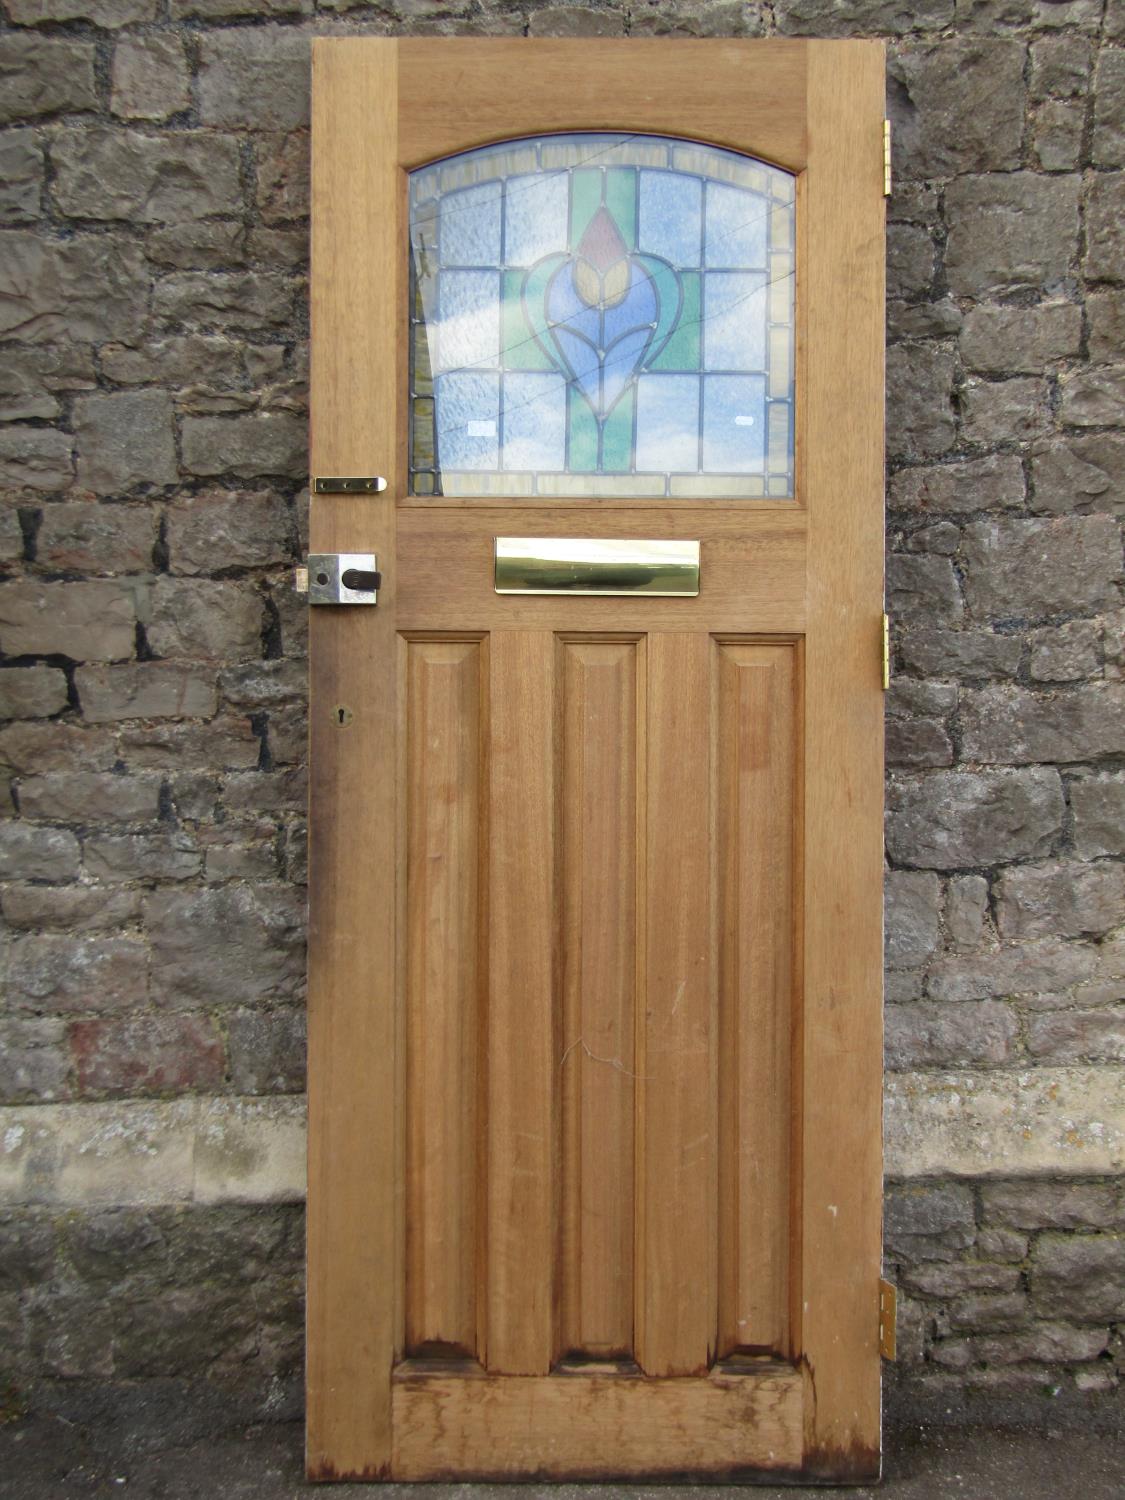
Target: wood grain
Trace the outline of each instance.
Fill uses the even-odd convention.
[[[562,1213],[561,1352],[606,1356],[633,1354],[633,1309],[635,1008],[637,1003],[636,900],[638,690],[643,687],[643,642],[579,641],[562,642],[562,813]]]
[[[406,1348],[439,1345],[475,1355],[477,1345],[478,1215],[481,1112],[478,1105],[478,1055],[481,1027],[481,894],[478,873],[482,816],[482,642],[407,642],[407,764],[404,794],[407,806],[406,1005]]]
[[[795,647],[726,642],[718,646],[717,697],[717,796],[720,1176],[719,1181],[719,1357],[747,1349],[789,1354],[789,1283],[792,1235],[790,1223],[793,993],[795,793],[798,775]]]
[[[408,1374],[394,1384],[395,1441],[394,1474],[401,1481],[456,1479],[591,1479],[668,1478],[686,1474],[734,1479],[754,1471],[795,1472],[801,1463],[802,1382],[799,1375],[786,1366],[767,1365],[751,1373],[732,1375],[717,1371],[698,1379],[645,1380],[616,1375],[565,1374],[539,1379]]]
[[[809,43],[809,163],[804,198],[803,326],[807,352],[802,426],[809,528],[809,578],[805,726],[806,739],[802,1172],[803,1258],[801,1349],[815,1387],[815,1405],[809,1404],[806,1465],[835,1477],[869,1478],[879,1471],[880,1367],[877,1342],[881,1199],[881,1020],[882,700],[879,663],[883,576],[882,486],[883,430],[884,208],[877,137],[883,108],[884,64],[881,42]]]
[[[508,1374],[546,1374],[556,1353],[555,1286],[557,1215],[558,1022],[555,974],[555,776],[555,640],[549,632],[497,631],[490,641],[490,738],[489,913],[490,973],[487,1025],[487,1330],[485,1360],[488,1370]]]
[[[324,497],[313,502],[310,521],[311,550],[375,550],[386,579],[376,609],[315,610],[310,617],[310,823],[307,1468],[311,1478],[380,1477],[389,1469],[391,1446],[390,1373],[400,1339],[401,1271],[399,1204],[400,1152],[395,945],[396,734],[395,485],[401,478],[400,451],[386,436],[397,431],[402,405],[395,361],[354,360],[350,352],[354,327],[392,329],[405,291],[394,147],[398,110],[393,53],[350,40],[313,46],[312,464],[323,473],[388,473],[393,486],[383,498]],[[350,707],[352,720],[341,728],[337,706]]]
[[[637,1360],[647,1375],[664,1376],[704,1372],[712,1360],[716,1337],[716,1211],[717,1135],[715,1075],[715,1001],[713,949],[711,762],[713,644],[707,633],[656,632],[648,640],[647,765],[644,901],[644,1013],[638,1057],[638,1221]]]

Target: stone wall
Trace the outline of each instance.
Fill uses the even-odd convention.
[[[0,1356],[12,1394],[89,1408],[101,1390],[160,1380],[176,1393],[216,1379],[258,1413],[295,1410],[300,1351],[305,606],[288,589],[304,518],[308,38],[315,33],[887,36],[897,182],[889,216],[889,585],[897,672],[888,703],[888,1262],[904,1293],[902,1357],[891,1379],[895,1412],[1114,1420],[1125,1278],[1123,1038],[1125,788],[1120,546],[1125,378],[1125,7],[1100,0],[775,0],[649,0],[589,7],[447,0],[0,0],[0,765],[4,771],[0,887],[6,984],[0,1019]]]

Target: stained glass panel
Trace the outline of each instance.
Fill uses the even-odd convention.
[[[719,148],[647,136],[581,134],[507,143],[466,153],[411,173],[411,488],[421,495],[609,495],[745,497],[792,495],[794,178],[779,169]]]

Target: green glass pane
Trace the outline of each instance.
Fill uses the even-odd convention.
[[[701,324],[700,275],[694,272],[682,272],[679,279],[682,301],[680,316],[664,348],[652,361],[649,367],[654,371],[697,371],[700,366],[700,328]]]
[[[611,168],[605,174],[605,192],[606,206],[620,231],[626,246],[631,250],[636,248],[637,212],[637,175],[634,170],[622,168]]]
[[[594,472],[598,467],[599,432],[598,424],[590,407],[580,392],[572,387],[567,392],[568,452],[568,471],[573,472]]]
[[[635,394],[635,388],[630,388],[624,393],[603,424],[602,437],[601,471],[608,473],[627,471],[633,467]]]
[[[577,246],[602,202],[603,184],[603,172],[599,169],[577,169],[570,175],[570,238],[569,249]]]
[[[502,332],[502,359],[505,368],[514,371],[554,369],[551,361],[537,340],[528,323],[523,310],[523,287],[527,273],[519,270],[506,270],[503,279]]]

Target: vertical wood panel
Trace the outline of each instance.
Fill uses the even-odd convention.
[[[638,1250],[637,1359],[649,1375],[689,1374],[708,1368],[717,1336],[715,1192],[717,1164],[714,1034],[715,1000],[713,963],[711,841],[712,641],[705,633],[655,633],[648,640],[647,749],[643,1019],[638,1057]]]
[[[469,1355],[476,1350],[478,1068],[480,899],[478,876],[478,834],[481,818],[481,643],[424,641],[407,645],[407,763],[404,793],[407,803],[406,1042],[406,1343],[409,1350],[428,1344],[450,1345]]]
[[[376,551],[385,579],[376,609],[313,610],[310,621],[310,809],[308,1290],[306,1470],[314,1478],[385,1478],[391,1455],[391,1370],[400,1335],[401,1279],[398,1181],[400,1154],[396,984],[396,735],[395,493],[402,474],[398,429],[400,360],[352,357],[357,326],[389,341],[405,297],[402,227],[396,188],[397,77],[393,44],[357,39],[313,43],[312,298],[312,461],[314,473],[386,473],[391,485],[386,497],[320,497],[311,504],[310,545],[312,551]],[[341,728],[337,705],[352,709],[351,722]]]
[[[637,642],[570,642],[562,645],[562,995],[562,1210],[563,1214],[561,1351],[613,1356],[631,1353],[633,1332],[634,1014],[636,998]]]
[[[799,293],[808,334],[803,424],[809,535],[808,635],[806,644],[805,959],[803,1035],[803,1350],[814,1395],[807,1405],[806,1468],[839,1479],[878,1474],[880,1438],[880,1364],[877,1342],[881,1202],[882,828],[882,698],[879,663],[882,572],[884,217],[878,140],[884,99],[884,54],[881,42],[811,42],[809,46],[809,162],[803,199],[805,273]]]
[[[555,640],[551,632],[506,630],[494,633],[490,641],[491,761],[490,772],[490,969],[487,1026],[487,1366],[492,1372],[512,1374],[546,1374],[555,1352],[554,1286],[557,1237],[557,1123],[558,1061],[555,996]]]
[[[718,651],[717,839],[719,920],[719,1010],[720,1168],[719,1191],[719,1354],[724,1355],[746,1348],[788,1353],[791,1108],[794,910],[793,863],[796,763],[794,647],[784,645],[723,644]]]

